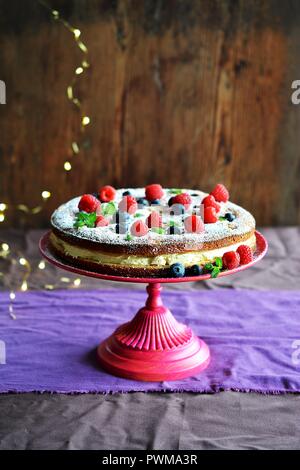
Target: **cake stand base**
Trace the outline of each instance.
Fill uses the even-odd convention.
[[[130,322],[124,324],[117,328],[113,334],[99,345],[97,352],[100,363],[105,370],[115,375],[130,379],[145,381],[166,381],[179,379],[194,375],[206,368],[210,360],[210,354],[209,349],[205,342],[197,337],[190,328],[176,320],[168,308],[163,305],[160,294],[162,288],[160,284],[153,282],[147,286],[148,297],[145,307],[141,308]]]

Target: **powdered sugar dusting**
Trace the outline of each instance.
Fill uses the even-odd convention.
[[[89,227],[74,228],[74,224],[78,210],[79,196],[60,206],[53,214],[51,218],[51,222],[54,227],[66,234],[70,234],[79,238],[101,243],[112,244],[120,244],[134,247],[134,245],[148,245],[181,243],[191,247],[196,244],[220,240],[230,236],[239,236],[251,231],[255,228],[255,221],[252,215],[247,211],[239,206],[228,201],[227,203],[221,203],[221,210],[218,216],[224,216],[226,212],[231,212],[237,217],[233,222],[223,221],[218,221],[213,224],[205,224],[205,230],[202,234],[184,233],[179,235],[165,234],[160,234],[150,231],[147,235],[140,237],[134,237],[130,240],[126,240],[126,234],[117,234],[115,228],[115,224],[111,223],[105,227],[87,228]],[[163,207],[163,226],[166,231],[169,226],[171,220],[179,226],[182,226],[182,218],[192,213],[193,209],[200,213],[199,208],[202,200],[207,194],[201,191],[184,189],[182,191],[190,194],[193,202],[190,208],[183,216],[179,215],[174,215],[170,216],[167,202],[173,195],[170,189],[165,188],[165,195],[161,200]],[[145,197],[145,188],[124,188],[118,190],[114,202],[118,203],[122,198],[123,192],[128,190],[134,196],[138,198]],[[159,210],[158,206],[138,208],[138,218],[132,217],[132,223],[136,220],[145,220],[153,210]]]

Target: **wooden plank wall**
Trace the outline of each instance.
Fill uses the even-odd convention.
[[[299,224],[300,128],[300,107],[291,104],[291,81],[300,78],[300,2],[289,0],[239,0],[79,0],[49,1],[70,23],[82,30],[82,38],[88,47],[91,67],[78,83],[77,92],[82,101],[83,109],[92,119],[81,139],[85,149],[72,160],[73,170],[67,174],[63,169],[64,160],[71,160],[70,143],[81,134],[78,110],[66,99],[66,89],[82,56],[70,34],[59,22],[52,20],[47,10],[35,0],[0,0],[0,79],[5,81],[7,88],[7,105],[0,105],[0,200],[12,204],[25,203],[32,207],[39,204],[41,189],[49,189],[53,195],[42,212],[34,217],[24,217],[13,209],[7,212],[6,226],[46,226],[51,212],[56,206],[74,195],[95,190],[102,184],[112,184],[118,187],[144,185],[154,181],[170,187],[200,187],[208,191],[217,181],[223,181],[230,189],[232,199],[252,211],[261,225]]]

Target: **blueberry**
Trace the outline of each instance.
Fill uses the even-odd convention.
[[[197,265],[194,265],[189,268],[189,274],[192,276],[198,276],[202,274],[203,274],[203,270],[201,266]]]
[[[232,222],[236,218],[234,214],[230,213],[226,213],[225,216],[226,219],[230,222]]]
[[[170,266],[170,270],[171,276],[176,277],[183,277],[185,274],[185,267],[180,263],[175,263]]]
[[[159,199],[156,199],[151,201],[151,205],[160,205],[160,203],[161,203]]]
[[[171,197],[168,201],[168,205],[170,208],[173,204],[174,197]]]
[[[92,195],[99,200],[99,194],[97,192],[93,192]]]
[[[143,206],[148,206],[149,204],[148,200],[145,198],[138,198],[137,201],[138,205]]]
[[[194,193],[190,195],[193,197],[199,197],[199,194]]]
[[[167,234],[172,235],[181,235],[182,232],[180,228],[176,226],[170,226],[167,231]]]
[[[113,221],[116,223],[127,224],[130,222],[131,218],[130,214],[129,214],[126,212],[119,211],[115,213],[113,217]]]
[[[129,226],[126,224],[121,223],[117,223],[116,226],[116,233],[120,234],[124,234],[127,233],[128,229]]]
[[[185,213],[185,209],[184,205],[180,204],[173,204],[170,211],[171,215],[181,215]]]
[[[128,191],[123,192],[122,194],[123,196],[127,196],[131,195],[131,192],[127,190]]]

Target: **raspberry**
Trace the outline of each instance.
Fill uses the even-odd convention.
[[[132,235],[139,237],[146,235],[148,233],[149,229],[145,223],[141,220],[136,220],[132,225],[130,230]]]
[[[237,250],[238,255],[239,253],[240,259],[240,264],[243,265],[250,263],[253,259],[253,255],[252,251],[250,247],[246,245],[240,245]]]
[[[100,201],[97,198],[90,194],[84,194],[81,198],[78,205],[79,210],[82,211],[89,213],[95,212],[100,205]]]
[[[192,200],[189,194],[187,193],[180,193],[182,194],[178,194],[172,198],[172,204],[182,204],[185,208],[187,210],[192,202]]]
[[[132,196],[128,195],[130,196],[124,196],[122,200],[120,201],[119,206],[119,210],[124,212],[128,212],[130,214],[134,214],[136,211],[138,207],[138,205],[136,199]]]
[[[154,211],[147,217],[146,222],[149,228],[161,227],[162,225],[162,218],[157,211]]]
[[[214,191],[211,191],[210,195],[214,196],[215,200],[218,202],[227,202],[229,199],[229,193],[225,186],[222,184],[217,184],[213,190]]]
[[[206,207],[214,207],[218,213],[220,209],[220,206],[216,201],[213,195],[208,195],[202,200],[201,204],[203,204],[205,208]]]
[[[109,202],[113,200],[115,198],[116,192],[115,188],[111,187],[113,186],[106,185],[108,186],[103,186],[99,191],[99,198],[101,201],[102,202]]]
[[[202,220],[199,216],[195,215],[191,215],[187,217],[186,217],[184,221],[184,225],[187,232],[192,233],[200,233],[204,231],[204,224]]]
[[[97,226],[95,227],[103,227],[108,225],[109,223],[109,222],[103,215],[98,215],[100,216],[97,216],[95,225]]]
[[[213,207],[205,207],[204,210],[204,222],[208,224],[209,223],[213,223],[217,222],[218,219],[216,209]]]
[[[145,194],[148,201],[152,201],[158,199],[160,199],[164,194],[163,190],[161,185],[157,184],[149,184],[151,185],[147,185],[145,189]]]
[[[222,258],[223,266],[224,267],[230,270],[230,269],[234,269],[238,267],[240,263],[240,257],[238,253],[234,251],[230,251],[225,253]]]

